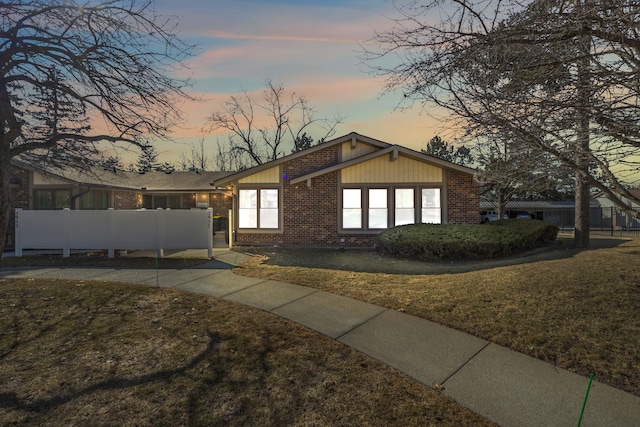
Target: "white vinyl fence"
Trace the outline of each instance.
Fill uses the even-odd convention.
[[[68,257],[71,250],[107,250],[110,258],[114,256],[115,250],[156,250],[159,258],[163,256],[163,250],[188,249],[208,249],[208,257],[213,256],[213,223],[212,208],[193,210],[118,210],[110,209],[102,211],[94,210],[29,210],[15,209],[15,256],[22,256],[23,249],[62,249],[64,257]]]

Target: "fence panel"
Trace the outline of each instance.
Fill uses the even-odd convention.
[[[158,234],[162,231],[159,227],[158,212],[165,212],[161,210],[142,210],[138,211],[122,210],[114,211],[114,216],[113,245],[118,249],[137,250],[154,248],[158,247],[159,241]],[[176,248],[162,248],[165,249],[178,249]]]
[[[212,209],[202,210],[137,210],[77,211],[65,210],[41,211],[16,209],[16,220],[15,227],[16,237],[15,248],[16,256],[22,256],[22,249],[62,249],[64,257],[69,255],[71,249],[88,250],[107,250],[112,258],[116,249],[131,250],[156,250],[161,257],[164,249],[208,249],[209,256],[212,256],[213,242],[213,224]]]

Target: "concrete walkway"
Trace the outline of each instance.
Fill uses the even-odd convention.
[[[504,426],[524,427],[559,426],[577,426],[589,379],[472,336],[407,314],[310,288],[274,281],[239,276],[232,273],[231,268],[244,260],[247,255],[216,248],[213,260],[206,264],[188,269],[164,270],[105,268],[50,268],[4,269],[0,271],[0,278],[48,278],[128,282],[167,287],[219,297],[264,310],[306,326],[400,370],[428,386],[437,388],[464,406]],[[603,426],[640,427],[640,398],[595,381],[591,387],[582,423],[584,427]]]

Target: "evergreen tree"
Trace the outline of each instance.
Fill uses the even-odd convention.
[[[434,136],[428,143],[426,149],[420,150],[425,154],[464,166],[468,166],[473,163],[474,159],[471,153],[471,149],[463,145],[456,147],[450,145],[438,136]]]
[[[141,146],[141,152],[136,163],[136,167],[138,171],[142,173],[147,172],[158,170],[160,165],[157,160],[158,155],[154,146],[148,144]]]

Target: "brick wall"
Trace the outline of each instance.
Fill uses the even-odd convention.
[[[283,211],[283,228],[282,233],[274,234],[238,234],[236,244],[270,244],[320,246],[328,246],[337,245],[339,241],[336,222],[337,212],[337,171],[313,179],[311,188],[307,187],[306,183],[291,185],[289,180],[284,180],[282,192],[283,204],[286,208]],[[339,146],[332,146],[282,164],[283,174],[291,179],[338,163]]]
[[[376,233],[368,234],[364,233],[338,234],[338,219],[340,214],[338,210],[338,172],[331,172],[312,179],[312,187],[307,187],[307,182],[291,185],[288,180],[284,181],[282,193],[284,209],[282,213],[283,225],[281,233],[238,233],[235,243],[241,245],[284,245],[317,246],[373,247]],[[471,175],[448,171],[447,180],[448,222],[454,224],[479,224],[479,188],[473,186],[473,179]],[[338,163],[338,146],[334,146],[282,164],[284,175],[294,178]]]
[[[10,174],[12,182],[10,186],[10,210],[9,221],[6,238],[5,239],[5,247],[14,247],[15,243],[15,208],[21,208],[25,210],[29,209],[29,193],[31,174],[26,170],[11,165]]]
[[[139,193],[123,191],[114,191],[114,209],[118,210],[129,209],[141,209],[141,196]]]
[[[479,187],[473,185],[473,176],[453,171],[447,171],[447,192],[448,214],[448,223],[453,224],[480,224],[479,208],[480,202]]]
[[[209,197],[210,197],[209,204],[212,207],[214,216],[228,217],[228,213],[231,208],[232,210],[232,197],[223,194],[215,193],[211,193]]]

